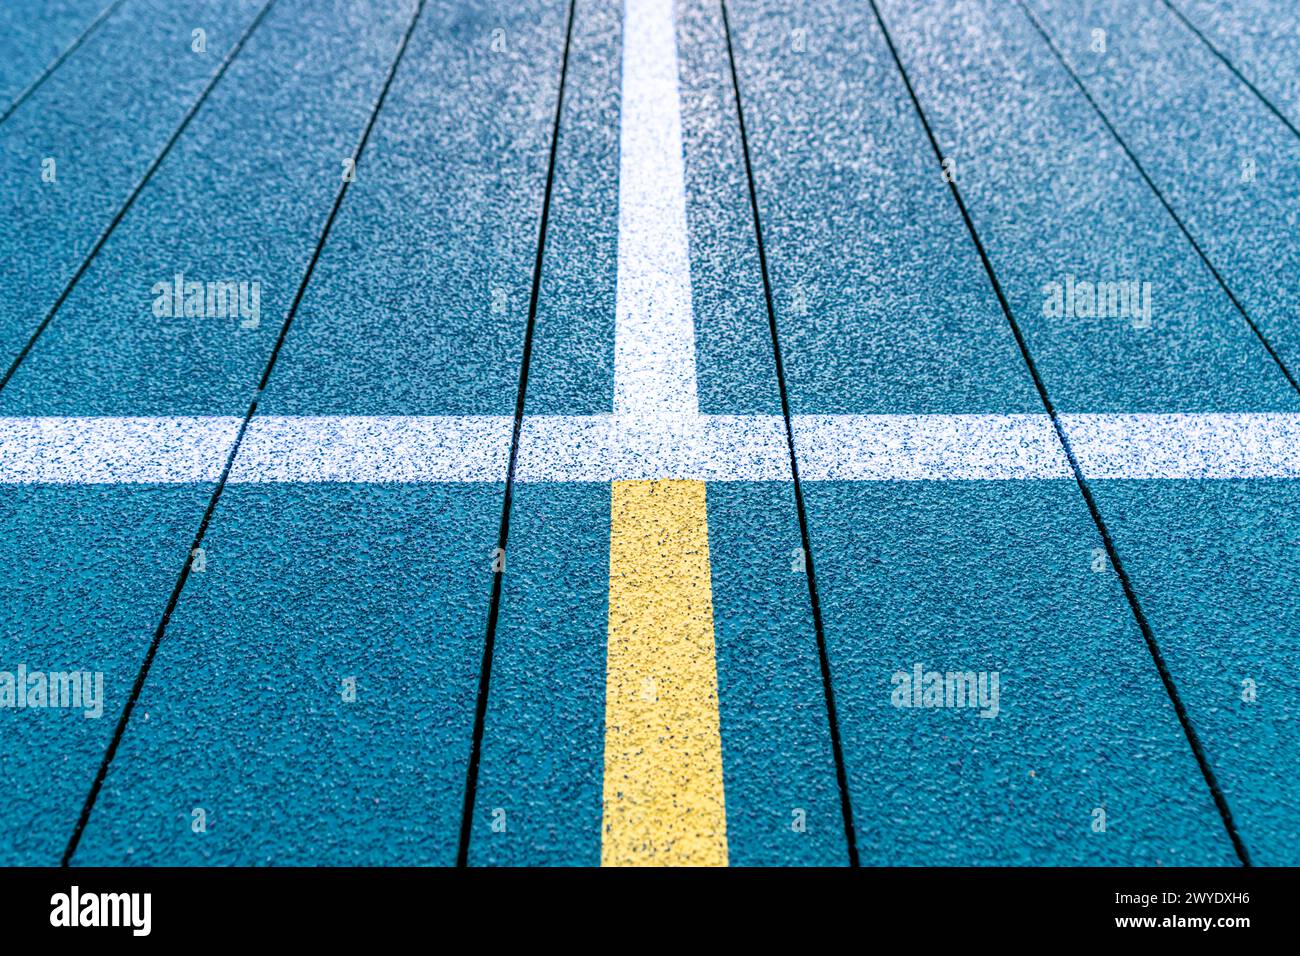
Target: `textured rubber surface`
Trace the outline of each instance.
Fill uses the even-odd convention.
[[[6,368],[18,354],[157,155],[259,7],[253,0],[224,3],[202,0],[188,7],[150,0],[133,0],[108,21],[0,127],[1,218],[8,226],[0,235],[0,253],[8,265],[0,278],[0,355]],[[137,301],[148,303],[153,276],[137,277]],[[206,29],[207,53],[193,53],[191,30]],[[43,162],[53,160],[54,183],[42,178]],[[3,34],[6,48],[18,34]]]
[[[16,0],[0,9],[0,31],[6,38],[6,55],[0,63],[0,114],[8,112],[19,97],[38,84],[41,78],[78,39],[89,30],[102,12],[108,8],[104,0]]]
[[[1254,0],[1244,3],[1224,3],[1213,0],[1170,0],[1170,6],[1223,55],[1242,76],[1255,87],[1295,126],[1300,126],[1300,91],[1292,80],[1296,62],[1300,60],[1300,19],[1294,6],[1283,0]]]
[[[876,3],[683,0],[296,0],[123,4],[59,2],[0,11],[0,111],[64,56],[0,125],[0,359],[0,686],[0,863],[102,865],[1222,865],[1299,863],[1300,411],[1295,232],[1300,167],[1294,13],[1280,0]],[[91,698],[58,702],[56,674],[86,672]],[[210,282],[235,290],[216,314]]]
[[[1157,0],[1132,4],[1089,0],[1078,7],[1079,20],[1065,21],[1058,11],[1036,3],[1050,34],[1119,134],[1292,374],[1300,379],[1300,337],[1292,304],[1300,291],[1300,251],[1281,237],[1294,234],[1300,194],[1300,137],[1262,107],[1259,101],[1204,45]],[[1080,21],[1108,31],[1108,53],[1102,57],[1082,55]],[[1207,109],[1213,112],[1215,123],[1205,123]]]

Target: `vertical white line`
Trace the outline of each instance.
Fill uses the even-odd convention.
[[[614,414],[642,419],[667,415],[695,416],[698,412],[694,333],[691,297],[677,57],[673,0],[624,0],[619,225],[615,352]]]

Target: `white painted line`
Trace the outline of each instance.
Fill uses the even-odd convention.
[[[396,417],[295,417],[255,416],[250,423],[228,480],[236,483],[281,481],[384,483],[505,481],[513,427],[512,418],[487,416],[448,417],[436,416]]]
[[[576,418],[539,416],[525,419],[515,480],[527,482],[644,480],[664,478],[727,481],[790,480],[791,472],[783,421],[779,416],[685,416],[633,419],[598,416]]]
[[[293,417],[259,416],[252,419],[229,478],[231,482],[333,482],[384,483],[505,481],[512,425],[509,417]],[[611,416],[567,417],[536,416],[525,419],[516,478],[526,483],[672,478],[717,481],[789,481],[790,471],[782,420],[776,416],[666,416],[635,420]],[[793,424],[802,478],[811,481],[1068,479],[1071,474],[1047,415],[796,416]],[[0,418],[0,484],[184,483],[218,480],[238,430],[237,418]],[[1068,415],[1061,418],[1086,477],[1093,479],[1185,479],[1300,478],[1300,413],[1206,414],[1162,415]]]
[[[148,418],[80,417],[0,417],[0,483],[98,484],[215,482],[219,479],[243,419],[232,417],[174,417]]]
[[[694,415],[698,412],[694,331],[691,295],[676,40],[672,0],[626,0],[623,26],[618,267],[615,336],[614,410],[621,417],[651,418],[660,415]]]
[[[801,480],[998,480],[1072,477],[1070,466],[1048,415],[874,415],[796,416],[792,423]]]
[[[1097,479],[1181,479],[1300,478],[1300,415],[1292,413],[1118,414],[1061,415],[1061,421],[1084,476]]]

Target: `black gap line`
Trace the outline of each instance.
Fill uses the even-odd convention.
[[[1221,61],[1234,76],[1254,94],[1256,98],[1284,124],[1296,138],[1300,138],[1300,130],[1252,83],[1240,72],[1224,53],[1219,50],[1200,29],[1195,26],[1170,0],[1160,1]]]
[[[544,194],[538,232],[538,239],[523,347],[497,549],[502,561],[501,570],[493,573],[488,619],[481,665],[456,864],[467,868],[483,735],[484,731],[497,625],[500,607],[516,468],[525,407],[525,400],[538,305],[551,200],[576,0],[570,0]]]
[[[1082,472],[1067,435],[984,247],[954,177],[945,177],[987,275],[1044,407],[1049,415],[1067,457],[1076,482],[1102,539],[1109,559],[1122,585],[1123,591],[1221,817],[1224,826],[1243,866],[1251,866],[1249,855],[1241,839],[1228,804],[1177,689],[1131,581],[1121,562],[1117,548]],[[941,170],[944,155],[930,125],[875,0],[868,0]]]
[[[1048,34],[1044,27],[1023,0],[1016,1],[1058,61],[1131,162],[1146,184],[1160,202],[1221,288],[1295,391],[1300,392],[1300,384],[1269,340],[1251,317],[1196,239],[1148,174],[1143,166]]]
[[[194,553],[202,544],[206,532],[225,487],[246,432],[309,284],[352,180],[344,178],[339,189],[260,379],[227,457],[223,470],[202,518],[165,609],[135,680],[129,697],[121,713],[112,739],[104,755],[61,861],[61,866],[69,866],[94,807],[103,784],[149,673],[154,658],[190,574]],[[414,13],[399,46],[383,86],[353,155],[353,170],[359,169],[362,155],[426,1],[418,0]]]
[[[850,866],[860,866],[854,822],[824,627],[815,575],[812,547],[795,446],[791,414],[760,216],[726,2],[720,1],[737,113],[761,275],[787,444],[789,450],[795,499],[830,734]]]
[[[0,116],[0,124],[4,123],[95,31],[100,25],[120,7],[124,0],[115,0],[103,9],[75,40],[58,55],[33,82],[29,84],[5,110]]]
[[[277,0],[268,0],[227,55],[204,89],[160,152],[154,159],[108,225],[98,238],[74,274],[0,380],[0,392],[5,388],[56,314],[90,266],[187,127],[270,9]]]

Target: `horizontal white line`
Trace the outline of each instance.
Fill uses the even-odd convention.
[[[1293,413],[1206,413],[1202,414],[1157,414],[1061,415],[1061,421],[1084,475],[1096,479],[1175,479],[1300,478],[1300,415]]]
[[[795,416],[794,429],[801,480],[952,480],[1066,478],[1071,476],[1069,465],[1048,415],[877,415]]]
[[[647,422],[611,416],[574,417],[527,417],[521,437],[517,481],[601,481],[662,478],[732,481],[790,480],[791,468],[783,421],[779,416],[690,416],[661,416]]]
[[[243,419],[232,417],[171,417],[147,418],[73,417],[0,418],[0,483],[100,484],[109,483],[178,483],[218,481]]]
[[[442,417],[258,417],[251,421],[228,480],[235,482],[331,482],[384,483],[505,481],[513,420],[494,416]],[[808,481],[1069,479],[1071,472],[1049,418],[1041,415],[878,415],[796,416],[793,425],[801,477]],[[523,425],[516,479],[527,483],[668,478],[731,481],[791,480],[784,424],[777,416],[683,416],[638,421],[612,416],[528,417]],[[95,417],[0,418],[0,484],[190,483],[218,481],[241,422],[233,417],[122,418]],[[1065,415],[1060,419],[1085,476],[1094,479],[1300,478],[1300,413],[1207,414]]]
[[[505,481],[513,419],[492,417],[278,418],[253,419],[231,474],[232,482],[319,481],[386,482],[441,481]],[[523,482],[603,481],[673,477],[707,480],[788,480],[791,471],[782,420],[778,417],[729,417],[665,416],[647,423],[608,416],[572,417],[527,417],[522,430],[516,479]]]
[[[252,418],[229,478],[233,482],[338,482],[381,483],[505,481],[514,419],[488,416],[450,417],[256,417]]]

